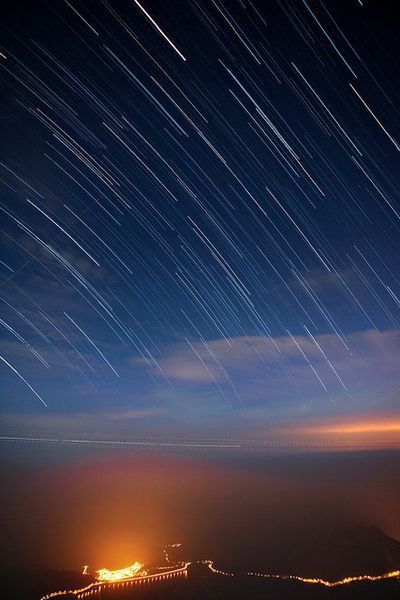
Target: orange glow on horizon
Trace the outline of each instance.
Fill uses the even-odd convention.
[[[306,419],[302,422],[292,422],[263,433],[264,436],[276,437],[281,436],[288,445],[293,444],[297,447],[307,449],[329,448],[333,449],[371,449],[400,448],[400,414],[370,414],[351,414],[338,416],[322,417],[318,419]]]
[[[380,434],[400,432],[400,419],[396,418],[386,418],[385,420],[373,419],[354,420],[356,419],[329,424],[323,424],[312,427],[307,427],[302,430],[302,433],[317,434],[341,434],[348,435],[353,434],[357,435],[362,434]]]

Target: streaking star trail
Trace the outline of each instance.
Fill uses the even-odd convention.
[[[2,95],[0,177],[3,250],[0,266],[3,410],[9,413],[49,411],[58,415],[115,411],[116,420],[139,412],[144,426],[229,424],[240,423],[247,429],[294,419],[394,413],[398,408],[400,341],[399,105],[398,37],[390,7],[374,2],[327,2],[186,0],[166,3],[149,0],[108,0],[23,3],[7,12],[1,27],[0,71]]]

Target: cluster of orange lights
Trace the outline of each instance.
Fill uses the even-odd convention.
[[[104,588],[106,589],[146,582],[152,583],[173,577],[187,574],[187,569],[190,563],[188,562],[179,564],[173,568],[169,567],[168,571],[157,572],[148,574],[143,568],[143,564],[137,561],[129,567],[113,571],[106,569],[101,569],[96,571],[98,575],[95,581],[84,587],[79,589],[67,589],[54,592],[47,594],[40,599],[43,600],[50,600],[54,598],[63,598],[73,596],[79,600],[99,593]],[[82,574],[89,575],[87,564],[83,568]]]
[[[111,571],[105,568],[103,568],[97,571],[97,580],[100,582],[113,582],[122,581],[126,579],[130,579],[139,576],[143,576],[147,574],[143,568],[143,564],[137,561],[130,566],[120,569]]]

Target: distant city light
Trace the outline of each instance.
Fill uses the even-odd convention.
[[[131,578],[137,576],[141,575],[145,575],[146,573],[143,569],[143,564],[137,561],[130,566],[120,569],[111,571],[105,568],[103,568],[97,571],[97,580],[102,582],[107,581],[113,582]]]

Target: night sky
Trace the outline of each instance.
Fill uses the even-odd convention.
[[[332,434],[378,436],[377,446],[399,442],[400,336],[400,208],[398,198],[400,165],[399,54],[398,25],[390,2],[348,0],[341,2],[294,1],[146,0],[19,2],[3,15],[0,42],[1,213],[2,247],[1,270],[1,362],[3,435],[23,435],[27,430],[100,435],[112,432],[214,433],[255,437]]]

